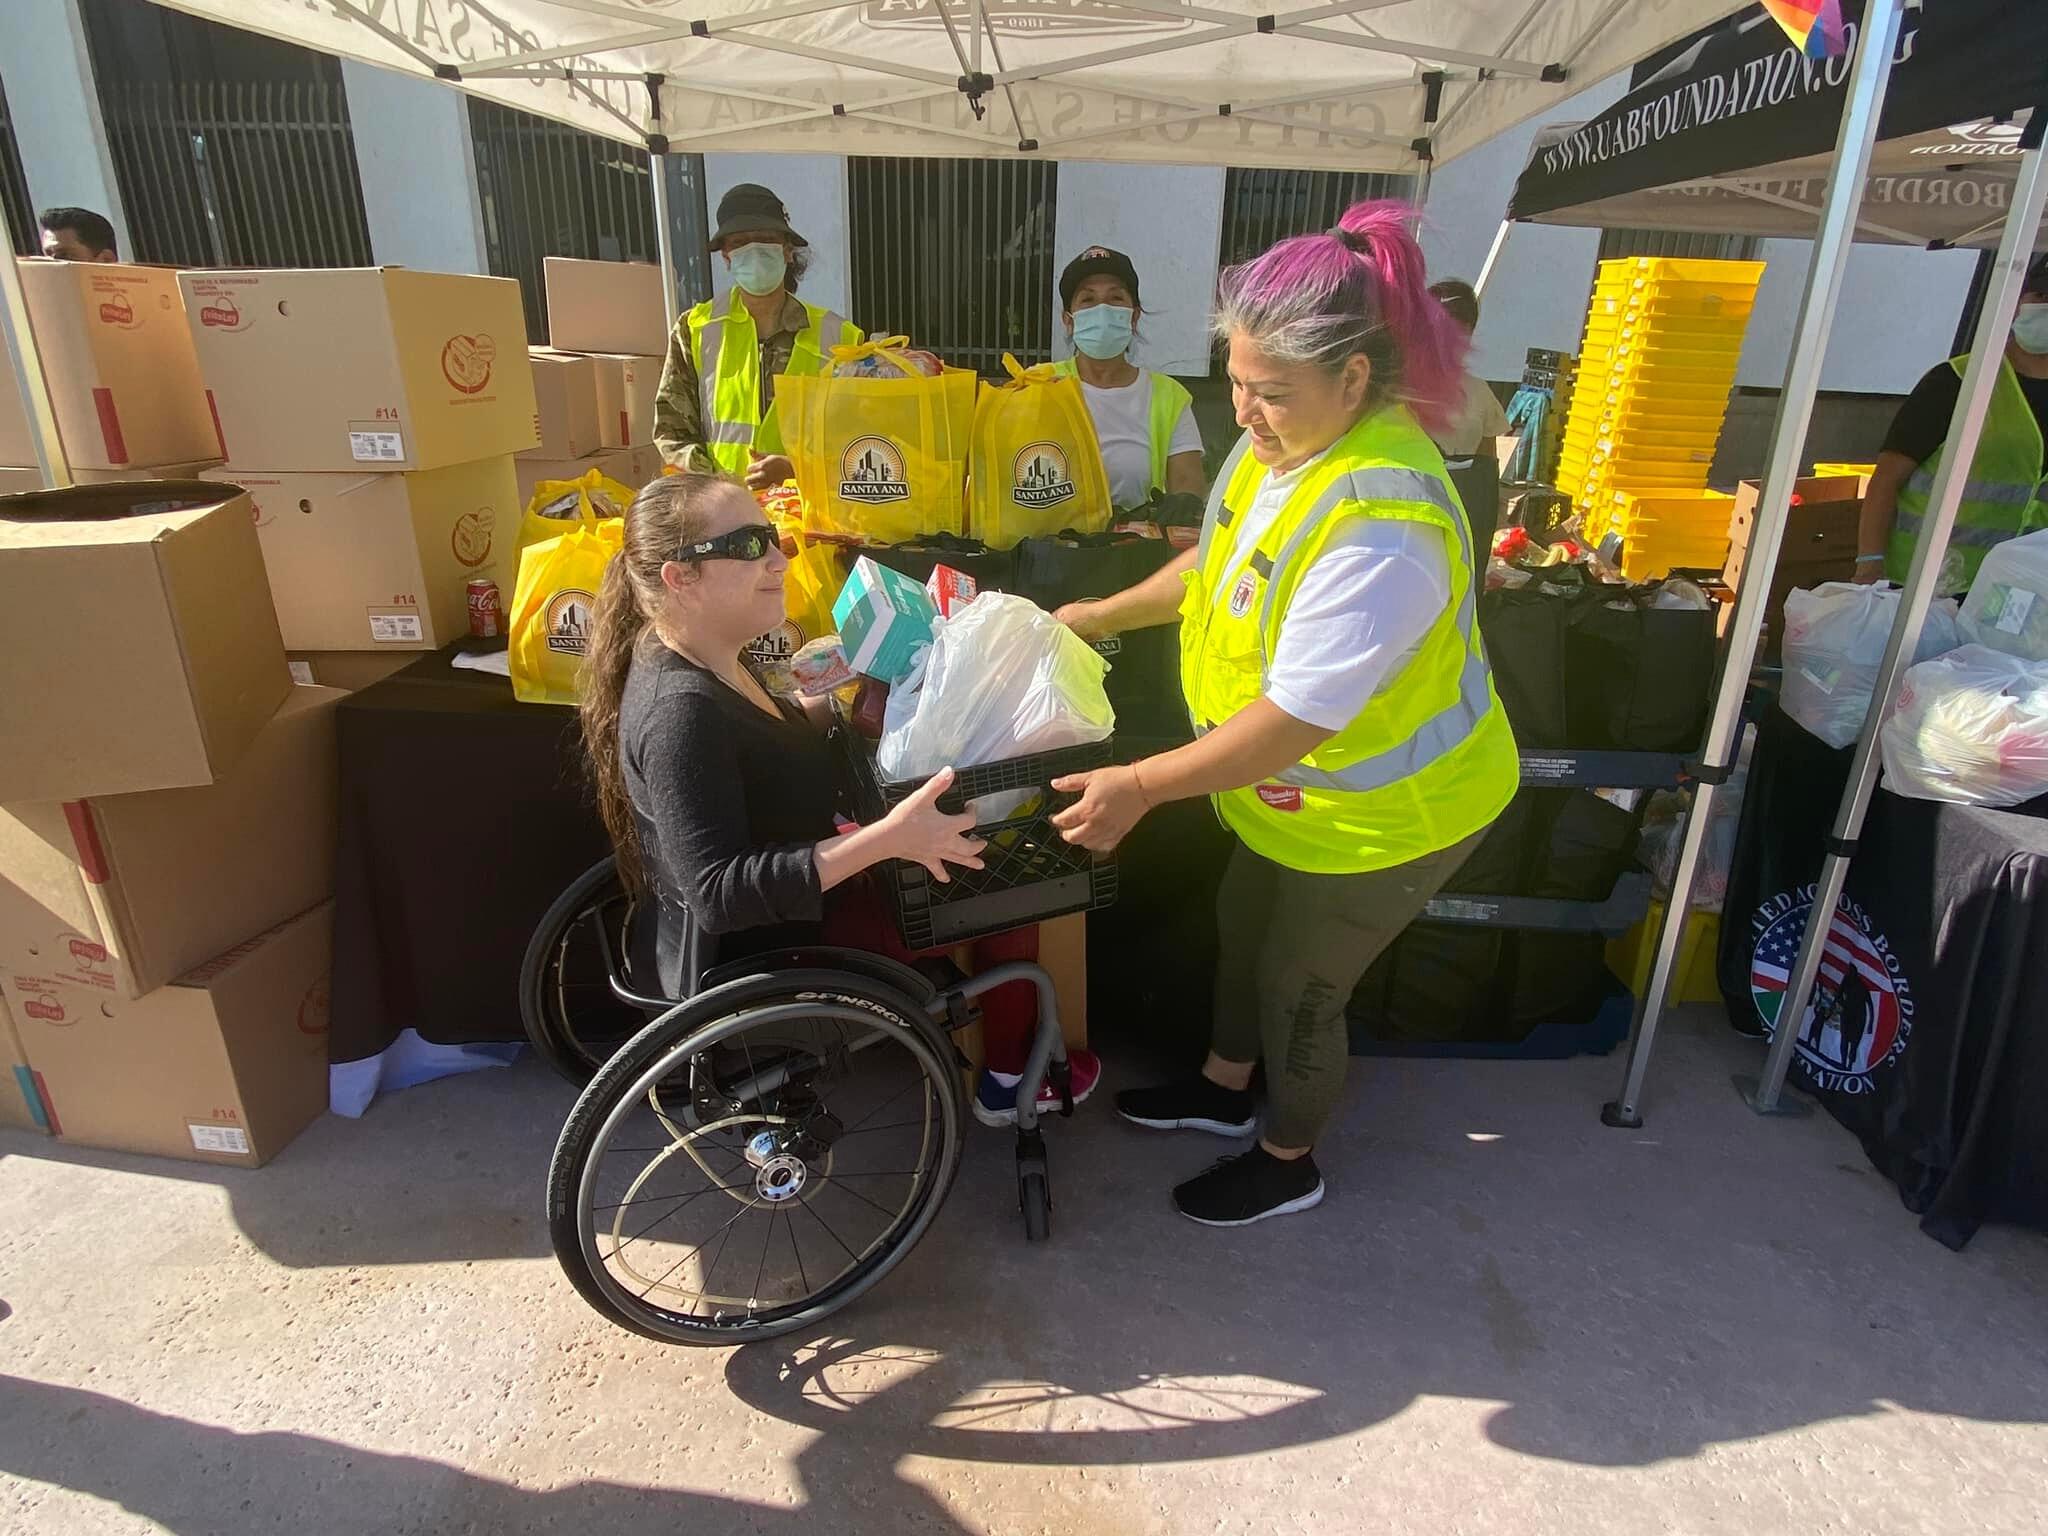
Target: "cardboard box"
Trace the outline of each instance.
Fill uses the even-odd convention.
[[[202,498],[194,486],[129,485],[44,491],[0,501],[0,767],[0,801],[72,799],[211,783],[231,768],[282,703],[291,687],[249,499],[226,486]]]
[[[594,360],[600,365],[599,382],[601,404],[609,404],[610,412],[602,419],[608,447],[651,445],[654,439],[656,399],[665,357],[615,354],[598,356]]]
[[[36,491],[46,488],[41,471],[33,466],[15,467],[0,467],[0,495],[11,495]]]
[[[74,468],[99,469],[188,461],[215,454],[217,442],[174,270],[117,263],[85,263],[24,259],[17,264],[66,456]],[[0,455],[6,462],[33,462],[33,451]]]
[[[552,459],[577,459],[599,450],[607,441],[600,413],[599,367],[597,359],[540,348],[528,349],[534,377],[538,447],[526,450],[520,455]]]
[[[0,1127],[49,1132],[49,1123],[42,1104],[40,1089],[4,1000],[0,1000]]]
[[[530,507],[541,481],[574,481],[593,468],[636,491],[662,474],[659,451],[648,445],[629,449],[609,449],[577,459],[549,460],[522,456],[514,460],[519,504],[522,511]]]
[[[934,603],[922,584],[865,556],[858,557],[831,610],[850,665],[863,674],[891,684],[908,675],[920,653],[930,646],[936,617]]]
[[[466,582],[477,575],[494,578],[509,609],[516,575],[516,544],[521,512],[512,457],[502,456],[436,470],[394,474],[250,473],[229,467],[212,473],[244,486],[251,497],[271,594],[286,646],[302,651],[418,651],[439,649],[468,633]]]
[[[33,465],[36,457],[36,449],[25,402],[11,369],[0,375],[0,465],[16,466]],[[0,474],[10,473],[10,470],[0,470]]]
[[[0,804],[0,964],[131,999],[152,991],[250,935],[323,901],[333,890],[336,802],[335,705],[346,695],[337,688],[296,686],[241,760],[215,785],[62,802]]]
[[[543,262],[550,346],[562,351],[659,356],[666,352],[670,330],[659,268],[651,264],[578,259],[548,255]]]
[[[0,985],[41,1085],[51,1127],[62,1140],[82,1145],[253,1167],[268,1161],[326,1107],[332,906],[329,902],[234,948],[162,988],[134,1001],[14,967],[0,969]]]
[[[1846,562],[1850,571],[1840,576],[1824,576],[1821,580],[1850,579],[1858,549],[1862,503],[1857,481],[1844,477],[1801,478],[1794,486],[1795,503],[1789,508],[1778,564],[1779,572],[1791,567],[1834,567]],[[1738,485],[1730,527],[1731,549],[1723,575],[1731,587],[1738,585],[1754,535],[1761,490],[1759,482],[1746,480]]]
[[[245,470],[350,471],[432,469],[537,447],[533,375],[524,340],[525,322],[518,283],[505,279],[376,268],[328,270],[196,271],[179,274],[207,394],[216,415],[221,455]]]
[[[353,694],[410,666],[418,658],[414,653],[399,651],[308,652],[288,652],[288,663],[295,683],[315,684]]]
[[[101,485],[132,481],[156,481],[197,480],[205,477],[206,472],[219,467],[223,461],[216,453],[200,459],[153,465],[135,465],[119,470],[101,470],[74,466],[73,477],[76,483],[84,485]]]

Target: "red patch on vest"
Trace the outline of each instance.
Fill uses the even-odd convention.
[[[1242,618],[1248,613],[1255,591],[1255,579],[1253,574],[1247,570],[1240,578],[1232,592],[1229,603],[1229,611],[1233,617]]]
[[[1303,806],[1303,795],[1300,787],[1280,784],[1261,784],[1256,787],[1256,792],[1261,802],[1272,809],[1289,812],[1299,812]]]

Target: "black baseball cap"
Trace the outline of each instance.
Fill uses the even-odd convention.
[[[1129,292],[1134,303],[1141,305],[1138,276],[1130,259],[1122,253],[1098,245],[1085,250],[1065,267],[1059,279],[1059,293],[1063,310],[1071,311],[1075,293],[1084,282],[1095,276],[1112,276],[1121,281]]]
[[[809,243],[790,226],[786,208],[781,199],[770,189],[759,184],[743,183],[730,188],[720,200],[717,212],[718,223],[709,245],[711,251],[720,251],[728,237],[739,234],[768,232],[783,235],[795,246],[804,247]]]
[[[2026,294],[2048,295],[2048,252],[2035,256],[2026,274],[2023,290]]]

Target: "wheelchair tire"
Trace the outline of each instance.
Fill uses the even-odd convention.
[[[522,1024],[532,1047],[561,1075],[576,1085],[586,1084],[606,1058],[645,1024],[647,1015],[612,996],[605,981],[594,938],[585,926],[603,919],[606,906],[627,900],[613,859],[609,856],[587,869],[555,900],[537,926],[523,957],[517,986]],[[577,958],[585,974],[575,985],[574,1007],[564,969],[571,963],[570,948],[580,940],[590,952]],[[603,1022],[602,1027],[580,1032],[572,1012]],[[614,937],[615,947],[624,948],[624,933]]]
[[[661,1342],[721,1346],[772,1338],[808,1327],[853,1301],[902,1261],[928,1228],[959,1172],[965,1116],[964,1089],[949,1043],[915,998],[866,976],[831,969],[800,969],[743,977],[709,989],[657,1018],[600,1066],[567,1118],[550,1165],[547,1188],[548,1225],[557,1260],[576,1289],[595,1310],[623,1328]],[[805,1273],[804,1295],[764,1309],[701,1315],[648,1299],[659,1282],[637,1296],[605,1262],[620,1256],[615,1218],[612,1254],[604,1253],[599,1228],[602,1160],[646,1100],[676,1141],[666,1148],[624,1148],[619,1155],[658,1151],[658,1164],[686,1140],[663,1112],[657,1096],[698,1080],[695,1074],[723,1046],[729,1059],[753,1024],[787,1014],[823,1018],[866,1033],[840,1053],[848,1060],[878,1038],[907,1052],[927,1088],[927,1114],[937,1113],[919,1139],[923,1147],[937,1129],[928,1178],[917,1178],[904,1208],[860,1254],[838,1239],[854,1262],[813,1291]],[[686,1204],[714,1191],[742,1190],[715,1182],[691,1196],[655,1196],[649,1204]],[[727,1228],[774,1196],[731,1195],[742,1209]],[[616,1211],[639,1189],[644,1172],[621,1201],[601,1208]],[[708,1237],[675,1262],[679,1265],[710,1243]],[[775,1211],[761,1246],[765,1266]],[[781,1096],[794,1073],[767,1090]],[[835,1175],[813,1175],[820,1191]],[[726,1209],[715,1202],[704,1210],[719,1215]]]
[[[1049,1178],[1045,1165],[1041,1162],[1033,1166],[1020,1169],[1018,1177],[1019,1199],[1027,1241],[1044,1242],[1050,1235],[1050,1211]]]

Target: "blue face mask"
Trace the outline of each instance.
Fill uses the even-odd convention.
[[[779,245],[754,243],[743,246],[729,254],[730,269],[735,283],[750,295],[761,296],[771,294],[783,285],[787,269],[787,257]]]
[[[1132,344],[1134,333],[1134,315],[1131,309],[1120,305],[1100,304],[1072,312],[1072,335],[1075,346],[1079,351],[1096,360],[1108,360],[1124,355]]]
[[[2024,351],[2037,356],[2048,352],[2048,303],[2030,302],[2018,306],[2013,328],[2013,338]]]

